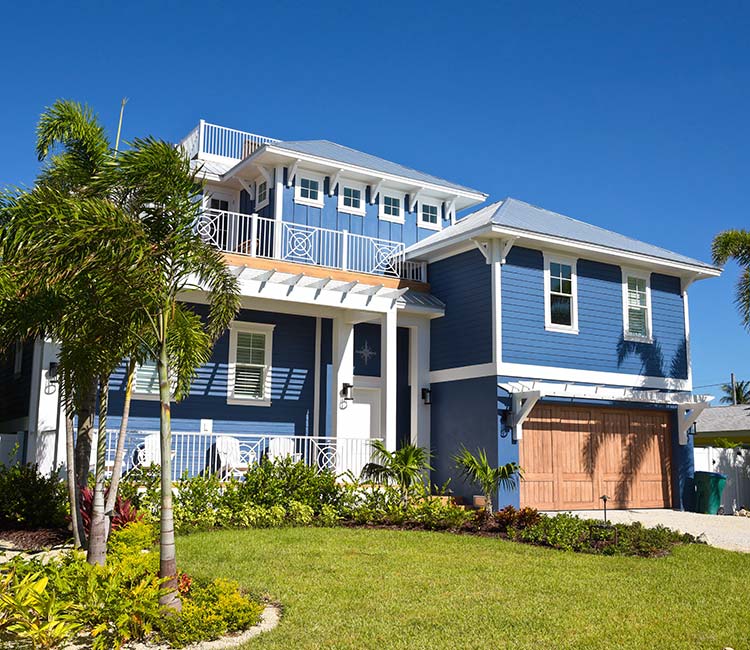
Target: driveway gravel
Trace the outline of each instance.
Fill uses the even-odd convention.
[[[649,509],[636,509],[634,510],[608,510],[608,520],[617,523],[632,523],[637,521],[648,527],[659,525],[700,537],[710,545],[724,549],[750,553],[750,518],[730,515],[711,515],[671,510]],[[578,511],[572,513],[582,518],[602,519],[602,510]]]

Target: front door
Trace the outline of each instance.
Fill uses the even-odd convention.
[[[367,440],[379,437],[380,431],[380,390],[375,388],[362,388],[354,387],[353,392],[354,400],[347,404],[347,408],[351,410],[350,429],[337,443],[338,452],[337,467],[337,473],[344,473],[350,471],[358,477],[364,465],[370,461],[371,453],[371,448]]]

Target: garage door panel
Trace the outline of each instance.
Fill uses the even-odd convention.
[[[591,478],[583,480],[564,480],[561,486],[562,509],[577,509],[592,508],[595,500],[594,486]]]
[[[524,480],[521,495],[520,503],[521,507],[531,506],[541,510],[552,510],[556,508],[555,489],[555,480]]]

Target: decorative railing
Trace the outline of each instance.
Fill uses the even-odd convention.
[[[218,474],[221,478],[242,477],[246,471],[265,457],[274,460],[289,458],[320,470],[330,470],[341,476],[348,473],[359,476],[364,465],[370,462],[372,454],[371,438],[345,438],[237,433],[207,433],[172,431],[172,477],[174,481],[184,476],[192,477]],[[125,460],[122,471],[128,472],[138,467],[160,463],[160,440],[158,430],[128,430],[125,442]],[[110,472],[113,465],[118,431],[107,430],[107,467]]]
[[[348,232],[315,227],[261,217],[256,214],[245,214],[214,210],[206,210],[196,225],[196,230],[204,240],[225,252],[280,260],[370,274],[391,276],[424,281],[425,265],[419,262],[405,262],[404,257],[404,243],[365,236]]]
[[[250,155],[265,144],[273,143],[279,141],[272,138],[208,123],[202,120],[182,141],[180,145],[186,152],[189,158],[203,158],[210,156],[240,160]]]

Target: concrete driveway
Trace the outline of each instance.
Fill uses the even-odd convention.
[[[608,510],[608,520],[617,523],[641,522],[645,527],[663,526],[696,536],[701,536],[708,544],[719,548],[750,553],[750,517],[710,515],[670,510],[648,509],[637,509],[633,510]],[[594,511],[577,511],[572,513],[583,518],[602,519],[602,510]]]

